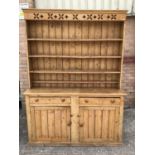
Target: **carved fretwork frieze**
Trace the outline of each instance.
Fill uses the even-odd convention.
[[[45,11],[46,10],[42,11],[36,10],[38,11],[32,10],[34,11],[29,11],[28,13],[27,9],[24,13],[25,17],[25,19],[30,20],[52,20],[73,21],[71,20],[76,21],[116,21],[120,20],[119,21],[123,20],[122,21],[126,19],[126,13],[122,12],[117,13],[117,11],[113,12],[114,11],[109,12],[103,11],[102,12],[96,11],[92,12],[72,11],[64,11],[60,10],[60,11],[49,10]]]

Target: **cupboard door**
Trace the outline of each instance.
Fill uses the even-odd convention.
[[[30,107],[31,113],[31,130],[32,136],[31,134],[32,140],[33,141],[42,142],[70,142],[70,131],[71,127],[70,112],[70,107],[42,107],[36,106],[38,107]]]
[[[109,106],[81,106],[80,109],[80,121],[79,125],[80,129],[80,142],[91,142],[89,143],[96,142],[106,143],[111,142],[118,142],[119,140],[119,109],[121,108],[113,106]]]

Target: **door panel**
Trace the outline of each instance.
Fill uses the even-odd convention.
[[[112,107],[114,108],[108,107],[98,107],[92,106],[94,107],[90,107],[86,106],[88,107],[80,107],[80,125],[79,123],[80,129],[80,141],[83,142],[108,142],[106,141],[112,142],[116,142],[118,141],[119,129],[119,116],[118,118],[119,112],[119,108],[117,107]]]
[[[31,107],[31,122],[33,123],[31,127],[32,127],[31,129],[33,137],[33,141],[38,140],[36,141],[40,141],[61,142],[69,142],[70,140],[70,127],[71,123],[70,122],[70,107]]]

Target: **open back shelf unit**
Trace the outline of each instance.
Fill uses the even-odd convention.
[[[33,10],[25,10],[25,17],[27,24],[28,59],[29,65],[30,88],[56,88],[97,88],[120,88],[121,81],[123,54],[124,26],[124,21],[126,17],[125,11],[89,11],[45,10],[40,12],[39,10],[31,11]]]
[[[57,145],[103,145],[108,144],[113,145],[122,143],[123,112],[124,103],[124,93],[120,90],[121,86],[123,55],[124,35],[124,31],[126,16],[126,11],[122,10],[118,11],[98,11],[94,10],[90,11],[82,10],[54,10],[32,9],[26,9],[24,12],[27,28],[28,60],[28,69],[30,89],[25,92],[28,129],[29,143],[36,143]]]

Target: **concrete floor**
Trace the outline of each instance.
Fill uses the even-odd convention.
[[[125,110],[124,125],[124,143],[122,146],[116,147],[51,147],[35,146],[31,146],[28,144],[27,143],[27,134],[26,123],[25,114],[21,109],[20,112],[20,122],[19,137],[20,135],[19,141],[20,145],[19,146],[20,151],[20,155],[134,155],[135,153],[135,132],[134,134],[135,126],[135,110],[133,109],[127,109]]]

